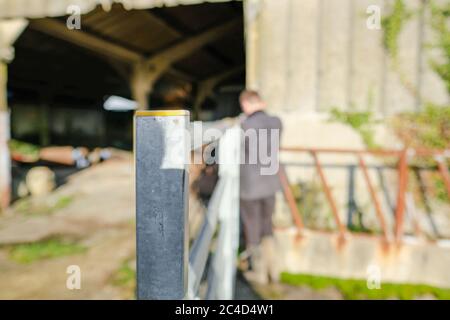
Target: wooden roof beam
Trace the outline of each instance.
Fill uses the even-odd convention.
[[[185,26],[181,24],[175,19],[162,11],[156,11],[150,10],[145,11],[147,17],[156,21],[161,25],[162,25],[169,30],[175,35],[179,37],[187,37],[181,30],[185,30]],[[232,65],[233,61],[224,55],[214,48],[206,45],[204,49],[205,52],[225,65]]]
[[[207,30],[197,35],[189,37],[176,44],[153,55],[147,59],[137,63],[133,67],[131,82],[132,93],[135,100],[138,104],[141,110],[148,108],[148,96],[151,92],[155,81],[165,72],[170,68],[172,64],[190,55],[195,51],[207,44],[220,38],[226,34],[232,31],[240,24],[241,20],[233,20],[224,24]]]
[[[240,25],[242,19],[235,19],[216,27],[207,30],[197,35],[189,37],[174,45],[153,55],[146,60],[144,64],[151,66],[155,69],[163,69],[176,62],[190,55],[195,51],[209,43],[217,40],[224,36],[224,35],[233,31]]]
[[[96,36],[80,30],[70,30],[62,23],[53,19],[40,19],[31,21],[30,27],[36,30],[62,40],[67,41],[103,56],[125,62],[132,65],[131,72],[129,79],[132,93],[134,98],[138,103],[141,109],[145,109],[148,107],[147,98],[152,89],[154,82],[165,72],[171,69],[172,64],[190,55],[195,51],[209,43],[221,38],[226,34],[232,32],[241,23],[241,19],[235,19],[216,27],[207,30],[199,34],[187,38],[174,45],[146,58],[141,54]]]
[[[199,115],[202,103],[211,95],[214,89],[218,84],[232,76],[244,70],[245,67],[242,65],[230,69],[202,80],[198,84],[197,90],[197,94],[195,99],[194,106],[195,114],[198,119]]]
[[[34,20],[30,22],[30,28],[36,30],[54,37],[74,44],[94,52],[103,56],[105,56],[132,64],[141,61],[143,57],[138,53],[88,33],[81,30],[69,30],[65,24],[53,19],[40,19],[38,20]]]

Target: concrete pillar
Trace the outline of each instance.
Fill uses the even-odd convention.
[[[291,0],[288,16],[289,23],[287,32],[288,40],[286,47],[288,51],[288,59],[287,84],[288,88],[284,103],[285,107],[290,110],[300,111],[303,114],[310,114],[316,112],[316,105],[318,82],[318,67],[319,59],[320,17],[321,2],[318,0],[303,0],[301,1]]]
[[[404,111],[415,111],[417,103],[418,95],[420,91],[418,87],[419,77],[418,71],[419,55],[419,35],[420,25],[417,15],[405,21],[397,40],[398,47],[397,60],[397,64],[391,56],[388,57],[386,74],[385,95],[384,99],[385,103],[385,111],[386,115],[390,115]],[[410,0],[405,3],[407,10],[419,12],[420,4],[420,0]],[[387,10],[393,7],[394,1],[387,1]]]
[[[288,65],[289,55],[288,43],[289,25],[288,15],[292,1],[266,1],[262,2],[261,8],[259,14],[259,29],[258,40],[259,50],[258,57],[259,61],[258,65],[259,81],[259,88],[268,105],[273,111],[286,109],[285,102],[288,87],[287,82],[287,75],[289,71]]]
[[[11,182],[10,159],[8,144],[10,137],[10,119],[7,101],[7,62],[11,62],[14,57],[14,50],[12,46],[15,41],[28,24],[27,19],[11,19],[9,20],[0,21],[0,213],[9,205],[11,192]]]
[[[259,30],[258,32],[259,25],[259,17],[261,9],[261,1],[257,0],[248,0],[244,2],[245,37],[246,53],[246,87],[250,89],[259,89],[258,72],[258,51],[258,43],[259,37],[258,38]]]
[[[442,59],[442,53],[438,48],[426,44],[435,44],[437,35],[429,23],[432,18],[430,10],[429,9],[424,12],[425,23],[421,27],[423,28],[422,33],[423,31],[422,45],[423,47],[422,52],[420,69],[422,73],[419,90],[422,103],[431,101],[434,103],[442,105],[450,104],[450,96],[447,91],[445,83],[433,69],[430,63],[430,61]],[[434,2],[440,6],[443,6],[447,0],[438,0]]]
[[[348,87],[349,83],[348,74],[350,62],[349,60],[350,28],[351,18],[350,14],[351,2],[348,0],[339,1],[329,0],[323,0],[321,10],[322,16],[320,30],[321,34],[319,75],[319,82],[317,107],[318,111],[327,112],[333,107],[337,107],[345,110],[348,105]]]
[[[11,172],[10,171],[10,157],[8,145],[8,142],[10,134],[10,124],[9,113],[7,105],[7,67],[6,63],[0,60],[0,213],[9,205],[10,199]]]
[[[382,45],[383,33],[383,29],[369,29],[366,25],[369,14],[366,13],[367,8],[372,5],[378,6],[383,14],[386,10],[383,0],[353,0],[351,3],[352,8],[351,27],[352,36],[351,43],[351,55],[349,81],[349,103],[354,106],[356,110],[370,110],[377,113],[382,113],[383,109],[382,102],[384,73],[386,69],[385,62],[385,53]]]
[[[131,81],[130,85],[131,87],[132,98],[138,103],[138,106],[139,110],[147,110],[149,106],[148,99],[150,91],[150,89],[146,82],[140,77],[136,74]]]
[[[132,69],[131,77],[130,82],[131,91],[133,99],[138,103],[139,110],[145,110],[149,109],[149,101],[148,103],[149,95],[153,88],[154,83],[163,71],[159,70],[151,70],[152,66],[142,62],[134,65]]]

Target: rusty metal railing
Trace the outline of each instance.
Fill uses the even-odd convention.
[[[341,220],[341,216],[325,173],[324,166],[320,160],[319,154],[333,154],[352,155],[356,157],[357,161],[357,166],[363,174],[370,196],[375,208],[375,213],[381,228],[382,234],[382,239],[387,243],[392,241],[389,236],[391,229],[389,231],[385,218],[380,199],[369,174],[369,168],[366,163],[365,156],[388,157],[396,160],[396,168],[398,179],[395,208],[394,212],[395,216],[395,221],[393,233],[395,242],[400,243],[404,234],[404,223],[407,204],[408,177],[410,168],[410,164],[414,158],[432,157],[435,160],[437,170],[444,183],[449,199],[450,197],[450,176],[447,164],[447,159],[450,158],[450,150],[414,149],[393,150],[385,149],[367,150],[324,148],[312,148],[286,147],[281,149],[282,152],[310,154],[313,160],[312,166],[315,167],[321,181],[321,185],[332,213],[340,238],[344,239],[345,235],[348,231],[345,225]],[[286,165],[282,165],[279,174],[280,179],[285,197],[287,202],[294,222],[300,233],[305,227],[301,214],[290,186],[289,180],[285,170]],[[417,221],[413,221],[415,233],[420,233],[421,231]]]

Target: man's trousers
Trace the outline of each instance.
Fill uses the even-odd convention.
[[[252,200],[240,199],[240,207],[246,245],[247,250],[248,249],[259,245],[264,237],[268,236],[272,236],[273,232],[272,220],[275,204],[275,195],[264,198]]]

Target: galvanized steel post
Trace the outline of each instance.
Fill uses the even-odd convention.
[[[137,299],[183,299],[186,294],[187,285],[188,251],[188,167],[189,145],[188,134],[189,112],[181,109],[171,111],[137,111],[135,118],[135,153],[136,189],[137,257]]]

